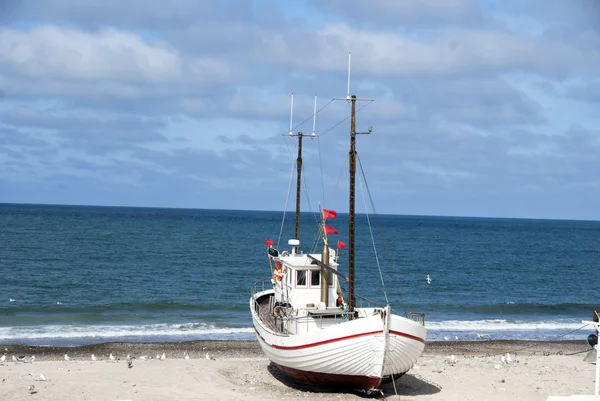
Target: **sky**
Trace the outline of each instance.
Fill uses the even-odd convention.
[[[375,100],[357,103],[357,132],[372,126],[372,134],[357,136],[358,157],[366,178],[357,177],[357,212],[372,211],[391,214],[600,220],[600,0],[279,0],[0,0],[0,202],[264,210],[294,210],[293,174],[298,138],[284,136],[290,129],[290,96],[294,93],[293,132],[312,133],[314,97],[317,93],[316,138],[303,138],[303,210],[314,211],[321,207],[348,211],[349,103],[340,99],[347,96],[348,53],[352,53],[351,94]]]

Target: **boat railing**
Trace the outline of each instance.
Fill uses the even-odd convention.
[[[405,316],[410,319],[419,323],[424,326],[425,326],[425,313],[409,312],[404,314],[406,315]]]
[[[384,306],[376,302],[366,298],[359,296],[355,295],[356,301],[356,307],[359,308],[384,308]]]
[[[270,276],[269,278],[265,278],[258,281],[252,285],[251,289],[251,293],[253,297],[258,292],[262,292],[268,289],[272,289],[273,285]]]

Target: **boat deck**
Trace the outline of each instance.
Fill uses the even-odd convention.
[[[283,334],[282,327],[282,322],[277,322],[275,316],[270,311],[270,302],[273,297],[272,295],[267,297],[262,298],[258,304],[259,306],[259,315],[263,323],[271,330],[275,332]]]

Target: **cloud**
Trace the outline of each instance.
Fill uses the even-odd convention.
[[[391,24],[395,26],[407,25],[428,26],[435,26],[455,24],[462,25],[480,22],[483,18],[481,1],[473,0],[449,0],[442,2],[431,0],[412,1],[408,0],[379,0],[376,7],[371,3],[358,0],[332,0],[324,2],[313,0],[309,3],[316,8],[346,18],[350,18],[354,23]]]
[[[89,101],[105,99],[117,99],[129,102],[145,99],[160,98],[163,102],[167,97],[190,95],[206,87],[208,95],[215,86],[232,82],[232,70],[227,63],[208,57],[184,57],[176,50],[165,44],[152,44],[145,41],[138,35],[113,28],[105,28],[92,33],[75,29],[42,24],[28,31],[0,28],[0,68],[3,72],[0,76],[0,85],[8,98],[30,97],[60,98],[66,100],[83,98]]]
[[[0,3],[0,94],[0,201],[33,201],[46,202],[275,209],[283,207],[295,155],[296,139],[281,136],[288,131],[290,93],[294,92],[294,131],[312,132],[313,95],[318,92],[316,131],[321,137],[303,142],[307,197],[313,206],[334,190],[347,190],[345,159],[348,151],[349,103],[330,99],[346,96],[347,53],[353,52],[351,92],[376,101],[358,104],[357,131],[373,126],[373,134],[358,138],[360,160],[371,175],[370,190],[383,196],[381,212],[431,214],[469,214],[544,217],[565,216],[564,209],[574,205],[571,217],[599,216],[591,203],[597,196],[598,151],[596,70],[600,67],[600,37],[592,0],[547,4],[538,0],[501,2],[466,0],[433,1],[379,0],[375,4],[359,1],[208,1],[176,0],[168,4],[157,1],[34,0]],[[550,196],[561,201],[538,212],[534,204]],[[343,195],[335,196],[341,211],[347,205]],[[589,199],[590,205],[580,207],[581,199]]]

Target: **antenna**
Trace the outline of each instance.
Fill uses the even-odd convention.
[[[316,135],[315,130],[316,126],[316,122],[317,104],[317,94],[315,94],[314,106],[313,117],[313,130],[311,136],[311,138],[314,138]]]
[[[348,77],[347,94],[347,98],[345,99],[349,100],[351,99],[350,94],[350,85],[351,67],[351,52],[349,52],[348,63]]]
[[[290,115],[290,126],[289,135],[292,136],[293,134],[293,103],[294,95],[292,92],[291,96],[291,100]]]

